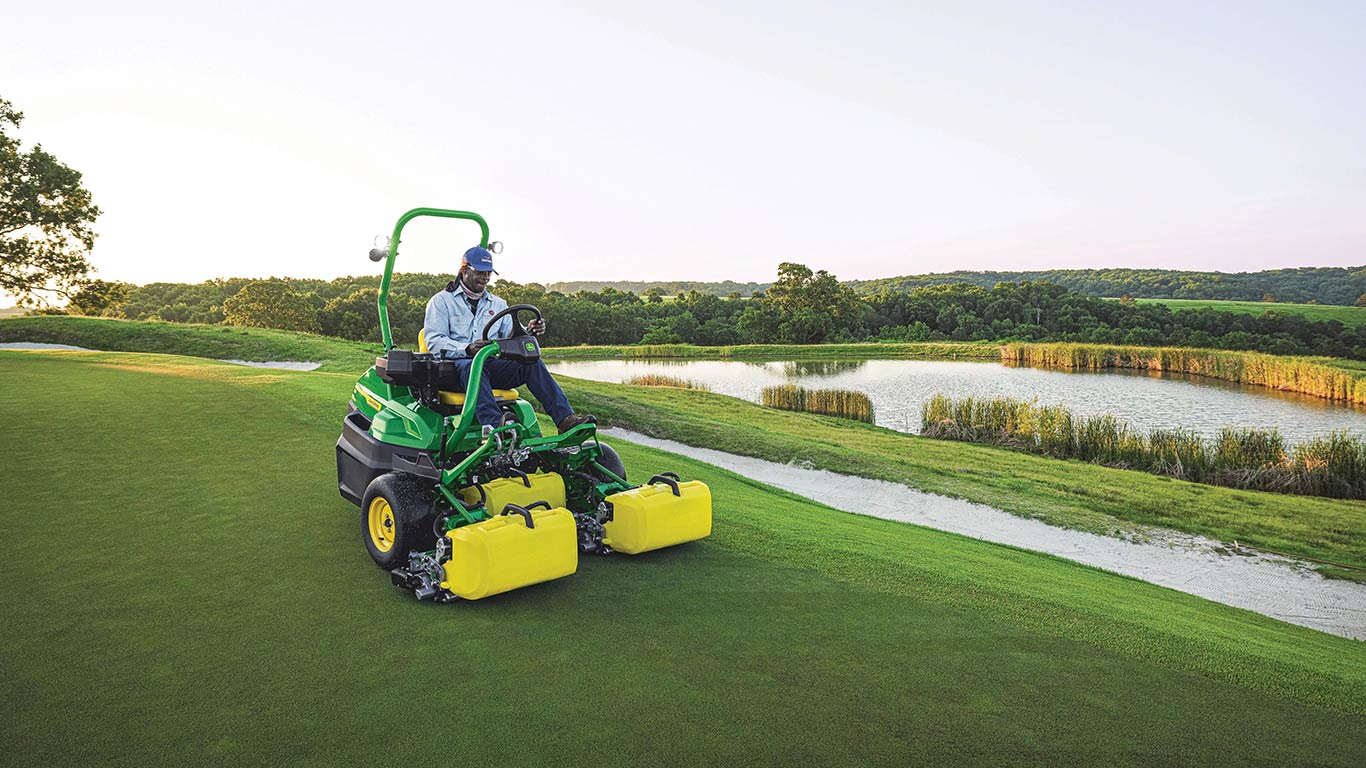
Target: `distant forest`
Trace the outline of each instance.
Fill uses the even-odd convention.
[[[767,289],[772,283],[722,281],[718,282],[676,281],[568,281],[547,283],[546,290],[569,294],[582,291],[597,292],[609,287],[619,291],[642,295],[653,292],[663,296],[672,296],[693,291],[721,297],[725,297],[734,294],[747,298]]]
[[[1091,296],[1118,297],[1128,294],[1136,298],[1205,299],[1259,301],[1270,298],[1276,301],[1299,303],[1314,301],[1323,304],[1354,305],[1366,292],[1366,266],[1358,267],[1305,267],[1242,273],[1231,273],[1144,269],[1022,271],[1018,272],[955,272],[848,282],[859,293],[871,294],[885,289],[901,291],[948,283],[969,283],[989,288],[1000,282],[1036,281],[1054,283],[1074,292]]]
[[[1148,269],[1087,269],[1001,272],[960,271],[865,280],[849,280],[844,283],[862,295],[871,295],[884,290],[904,291],[936,285],[964,283],[990,288],[1001,282],[1046,282],[1060,285],[1075,293],[1105,297],[1168,298],[1261,301],[1270,296],[1276,301],[1302,303],[1313,300],[1323,304],[1352,305],[1366,293],[1366,267],[1307,267],[1244,273],[1203,272]],[[642,295],[653,289],[669,296],[693,290],[717,296],[737,294],[746,298],[767,289],[771,283],[699,282],[577,281],[548,284],[548,289],[568,294],[584,290],[596,292],[606,287]]]
[[[1366,325],[1352,329],[1335,320],[1313,321],[1269,303],[1264,314],[1244,314],[1211,309],[1171,309],[1165,305],[1111,300],[1077,293],[1060,284],[1033,281],[1001,282],[988,287],[962,282],[899,290],[886,285],[862,294],[831,274],[784,262],[774,283],[748,299],[736,293],[724,298],[695,289],[667,296],[659,289],[642,296],[610,287],[567,294],[539,284],[494,283],[492,290],[511,303],[531,303],[541,308],[550,322],[546,345],[809,343],[869,341],[1070,341],[1115,344],[1190,346],[1264,351],[1280,354],[1315,354],[1366,360]],[[194,284],[156,283],[140,286],[97,281],[73,300],[70,312],[143,320],[263,326],[371,341],[379,339],[376,309],[377,278],[365,276],[331,280],[234,278]],[[428,299],[446,286],[449,275],[396,274],[389,301],[391,323],[400,344],[414,344]]]

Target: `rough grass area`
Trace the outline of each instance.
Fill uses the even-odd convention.
[[[874,407],[868,395],[860,391],[840,389],[809,389],[792,384],[763,387],[761,391],[761,404],[767,407],[826,415],[855,420],[871,424],[875,422]]]
[[[351,376],[248,369],[149,355],[0,352],[7,439],[1,443],[0,575],[6,621],[0,624],[0,740],[13,760],[30,765],[422,765],[441,755],[483,765],[574,763],[589,754],[594,765],[1226,764],[1241,763],[1361,765],[1366,752],[1366,646],[1060,560],[921,528],[836,512],[688,460],[619,443],[633,477],[670,469],[709,482],[716,498],[716,533],[706,541],[639,557],[585,558],[576,576],[475,603],[424,605],[390,586],[361,548],[358,513],[336,494],[332,451]]]
[[[1332,305],[1265,302],[1185,299],[1158,299],[1136,298],[1135,302],[1141,304],[1164,304],[1174,311],[1207,309],[1259,316],[1267,312],[1281,313],[1301,316],[1310,321],[1337,321],[1348,327],[1356,327],[1366,323],[1366,307]]]
[[[380,343],[369,344],[296,332],[222,325],[196,325],[67,316],[43,316],[0,320],[0,342],[27,342],[56,343],[107,351],[157,352],[208,358],[256,361],[299,361],[322,362],[321,371],[362,371],[372,365],[376,356],[384,352]]]
[[[626,379],[623,383],[638,386],[648,386],[698,390],[703,391],[710,391],[710,387],[705,382],[660,374],[643,374]]]
[[[1078,416],[1065,407],[1016,398],[952,397],[938,392],[921,407],[921,436],[1003,446],[1058,458],[1073,459],[1225,487],[1366,501],[1366,441],[1342,431],[1315,437],[1296,445],[1288,445],[1277,430],[1223,427],[1215,437],[1207,439],[1189,430],[1158,429],[1143,431],[1112,415]]]
[[[1146,525],[1166,527],[1228,541],[1236,539],[1252,546],[1366,567],[1366,502],[1303,497],[1219,488],[1136,472],[1027,454],[1004,448],[936,440],[834,418],[773,410],[734,398],[705,393],[624,388],[616,385],[558,376],[575,407],[597,414],[601,423],[620,424],[645,433],[690,444],[782,462],[802,462],[833,471],[903,483],[919,489],[964,498],[1057,525],[1104,533]]]
[[[1360,373],[1361,368],[1337,358],[1284,356],[1254,352],[1193,348],[1122,346],[1068,343],[1010,343],[1000,346],[1001,361],[1006,364],[1063,369],[1098,370],[1115,368],[1178,372],[1304,394],[1331,400],[1366,405],[1366,376]]]

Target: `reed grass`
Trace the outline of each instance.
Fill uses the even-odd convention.
[[[1347,499],[1366,499],[1366,440],[1337,432],[1289,447],[1277,430],[1223,428],[1214,438],[1206,439],[1185,429],[1155,430],[1144,433],[1111,415],[1076,416],[1065,408],[1010,398],[952,398],[938,393],[922,405],[922,436],[999,445],[1057,458],[1074,459],[1119,468],[1139,470],[1195,482],[1232,488]]]
[[[661,374],[641,374],[628,379],[623,383],[640,386],[667,387],[711,392],[709,385],[704,382]]]
[[[870,398],[863,392],[839,389],[808,389],[792,384],[764,387],[761,393],[762,405],[792,411],[800,411],[851,419],[873,424],[874,420],[874,409]]]
[[[1122,368],[1184,373],[1261,386],[1355,404],[1366,404],[1366,375],[1334,364],[1331,358],[1314,358],[1276,355],[1252,352],[1186,348],[1112,346],[1069,343],[1010,343],[1001,345],[1002,363],[1036,367],[1091,370]]]

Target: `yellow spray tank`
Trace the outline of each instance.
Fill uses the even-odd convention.
[[[566,507],[566,493],[564,480],[560,474],[538,472],[533,474],[493,479],[485,483],[460,489],[457,494],[461,501],[469,506],[483,505],[490,515],[497,514],[509,504],[525,507],[538,501],[545,501],[553,508]]]
[[[603,543],[624,554],[637,554],[707,537],[711,533],[712,511],[711,495],[708,486],[699,481],[680,482],[676,474],[666,473],[652,477],[646,485],[607,496],[605,500],[611,511],[611,519],[604,524],[605,532]]]
[[[450,557],[443,565],[444,579],[439,586],[461,598],[473,600],[570,575],[576,571],[578,556],[576,524],[571,512],[563,507],[551,508],[544,501],[537,501],[531,508],[508,504],[499,516],[452,530],[446,534],[450,544]]]

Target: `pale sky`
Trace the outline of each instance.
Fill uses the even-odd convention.
[[[1227,270],[1366,264],[1366,2],[928,3],[303,3],[122,3],[19,0],[0,11],[0,93],[27,115],[21,134],[82,172],[103,213],[93,259],[104,279],[194,281],[221,276],[329,277],[380,272],[365,256],[372,239],[411,206],[450,207],[480,211],[507,248],[496,262],[502,276],[522,282],[585,279],[771,280],[779,261],[796,260],[850,279],[947,270],[1125,266]],[[398,270],[448,272],[477,234],[459,223],[412,224]]]

